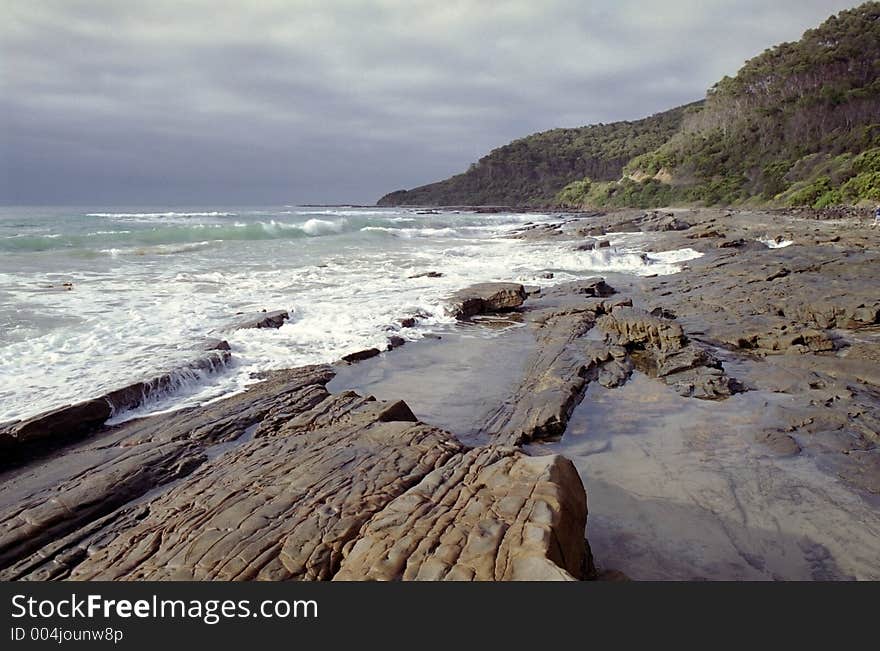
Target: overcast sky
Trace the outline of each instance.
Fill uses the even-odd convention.
[[[373,202],[387,191],[412,187],[460,172],[488,151],[515,138],[549,128],[637,118],[703,97],[706,88],[770,45],[792,39],[853,2],[826,0],[675,0],[655,1],[481,0],[0,0],[0,203],[121,205]]]

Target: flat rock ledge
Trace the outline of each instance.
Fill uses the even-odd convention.
[[[552,287],[530,301],[521,318],[534,332],[535,344],[524,366],[522,380],[510,399],[499,405],[488,419],[483,431],[496,443],[515,446],[535,441],[561,437],[575,408],[581,403],[591,381],[609,388],[622,386],[637,368],[675,388],[683,396],[706,399],[724,399],[741,390],[739,382],[727,375],[722,364],[704,347],[688,340],[681,325],[673,319],[633,307],[631,298],[621,296],[603,279],[592,279]]]
[[[331,394],[325,387],[334,374],[329,367],[317,366],[274,373],[247,392],[210,405],[134,421],[99,432],[49,458],[1,474],[0,493],[0,579],[7,580],[265,580],[580,579],[590,571],[584,536],[587,508],[583,485],[572,463],[559,456],[530,457],[515,448],[493,445],[469,449],[447,431],[419,422],[404,402],[382,402],[350,392]]]

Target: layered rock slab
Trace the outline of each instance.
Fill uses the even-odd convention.
[[[426,545],[436,551],[430,529],[411,552],[423,569],[380,576],[354,562],[375,544],[357,546],[361,540],[383,540],[376,534],[400,517],[402,504],[436,504],[435,510],[419,508],[419,518],[446,526],[442,558],[451,560],[444,578],[497,579],[581,577],[583,571],[586,504],[582,483],[571,465],[560,458],[531,458],[511,448],[467,448],[448,432],[419,422],[404,402],[381,402],[349,391],[331,395],[324,386],[333,373],[324,366],[277,374],[246,393],[201,408],[127,424],[9,478],[2,495],[6,507],[0,510],[0,576],[5,579],[145,580],[326,580],[338,575],[346,557],[352,559],[339,579],[426,579],[439,573],[440,555],[422,559]],[[246,430],[253,439],[236,444]],[[212,452],[220,444],[223,454]]]
[[[581,533],[586,523],[586,497],[579,476],[570,461],[557,455],[529,457],[511,448],[488,446],[457,454],[443,466],[428,474],[421,482],[391,502],[367,523],[353,547],[348,551],[334,580],[566,580],[585,576],[587,559]]]
[[[236,440],[250,428],[281,414],[303,412],[324,399],[328,394],[324,386],[333,376],[329,367],[317,366],[279,372],[247,392],[206,406],[129,422],[94,434],[90,439],[64,448],[56,454],[0,474],[0,570],[0,578],[12,579],[24,576],[41,566],[57,564],[55,557],[80,544],[96,532],[91,529],[93,523],[162,486],[187,476],[208,459],[208,451],[214,446]],[[41,569],[46,578],[63,575],[69,570],[65,560],[61,566]]]
[[[606,386],[617,386],[627,379],[632,368],[623,348],[592,339],[587,336],[596,323],[596,318],[619,303],[627,303],[626,299],[607,298],[616,292],[600,278],[549,290],[532,303],[524,315],[525,322],[534,329],[536,344],[526,363],[522,380],[509,399],[499,405],[487,420],[485,431],[494,442],[505,445],[517,445],[534,440],[558,437],[563,434],[572,411],[581,401],[589,383],[595,380]]]
[[[210,464],[151,504],[148,516],[74,569],[70,578],[108,580],[323,580],[331,578],[339,566],[343,547],[355,539],[361,526],[383,506],[447,460],[461,446],[443,431],[414,422],[375,422],[365,426],[356,419],[340,427],[325,426],[293,434],[283,432],[249,442],[224,457],[221,463]]]

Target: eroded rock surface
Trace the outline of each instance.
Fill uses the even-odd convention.
[[[357,541],[346,554],[335,580],[368,579],[379,580],[566,580],[583,576],[587,572],[585,547],[578,537],[585,523],[586,497],[576,470],[568,460],[558,456],[529,457],[513,449],[490,446],[458,453],[441,467],[426,475],[421,482],[394,500],[368,522]]]
[[[527,296],[523,285],[515,283],[479,283],[457,292],[450,300],[450,311],[457,319],[467,319],[479,314],[507,311],[520,307],[525,300]]]
[[[626,382],[635,367],[649,369],[652,375],[675,387],[682,395],[701,398],[725,398],[739,389],[738,383],[727,376],[720,362],[704,349],[688,342],[680,323],[633,307],[631,298],[619,295],[603,278],[571,283],[552,288],[530,302],[523,313],[524,321],[534,329],[536,342],[527,362],[520,385],[510,399],[501,404],[487,422],[485,430],[494,440],[510,445],[562,436],[572,412],[581,401],[590,382],[594,381],[606,387],[616,387]]]
[[[334,373],[326,366],[274,373],[247,392],[207,406],[126,423],[30,467],[6,472],[0,494],[0,576],[4,579],[220,580],[323,580],[335,577],[350,554],[340,579],[424,579],[437,577],[480,579],[567,579],[583,577],[586,503],[582,485],[572,465],[559,458],[532,459],[512,448],[466,448],[450,433],[419,422],[404,402],[382,402],[350,392],[330,394],[325,386]],[[381,532],[404,515],[421,521],[406,540],[412,543],[417,529],[424,536],[406,569],[393,573],[387,563],[383,574],[356,560],[389,541]],[[408,512],[405,505],[422,505]]]
[[[742,389],[739,382],[727,376],[720,361],[704,348],[689,341],[680,324],[670,319],[628,306],[619,306],[600,318],[598,324],[610,342],[626,348],[630,353],[636,366],[651,376],[659,378],[676,389],[681,395],[705,399],[725,398]]]

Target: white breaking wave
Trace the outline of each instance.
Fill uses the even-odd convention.
[[[331,221],[314,218],[305,222],[301,227],[304,232],[309,235],[318,235],[330,233],[338,233],[342,231],[347,223],[346,220]]]
[[[227,212],[154,212],[132,213],[87,213],[86,216],[91,217],[116,218],[152,218],[175,217],[220,217],[235,216],[239,213]]]
[[[390,216],[399,215],[401,211],[397,210],[378,210],[340,209],[316,209],[314,210],[302,210],[292,211],[292,214],[303,215],[327,215],[350,216]]]
[[[649,259],[664,263],[672,264],[684,262],[702,257],[703,253],[690,248],[681,249],[663,252],[649,253],[647,255]]]
[[[759,238],[758,241],[764,244],[769,248],[775,249],[788,247],[794,243],[792,240],[778,239],[780,240],[767,238],[763,239]]]
[[[442,228],[395,228],[372,226],[368,226],[360,229],[363,232],[379,232],[386,233],[401,238],[430,237],[457,237],[461,235],[457,229],[448,227]]]
[[[358,217],[312,217],[304,221],[226,221],[223,227],[238,230],[300,231],[310,237],[223,239],[222,248],[214,236],[230,237],[212,227],[190,241],[106,248],[100,259],[66,258],[59,252],[57,268],[3,269],[4,296],[0,297],[0,308],[14,306],[28,334],[0,346],[0,422],[25,417],[163,373],[191,359],[207,337],[224,338],[232,345],[233,361],[224,372],[189,377],[178,392],[139,409],[139,416],[154,410],[189,406],[245,389],[258,371],[333,361],[350,352],[371,347],[384,348],[389,330],[402,317],[425,313],[418,327],[399,330],[397,334],[413,341],[452,321],[443,308],[449,295],[467,285],[485,281],[511,281],[541,286],[613,272],[640,275],[676,273],[683,263],[702,255],[691,248],[650,254],[638,249],[650,241],[647,236],[611,237],[612,248],[575,252],[572,242],[533,242],[502,237],[513,227],[550,218],[538,215],[491,215],[476,223],[474,214],[417,215],[407,211],[350,211]],[[279,329],[229,330],[239,314],[262,309],[290,311],[291,319]],[[366,226],[362,214],[383,213],[374,223],[414,222],[403,228]],[[343,232],[347,227],[353,240],[316,236]],[[410,278],[423,271],[438,271],[441,278]],[[46,290],[47,282],[57,289],[65,281],[73,284],[63,292]],[[397,237],[369,237],[371,229]],[[199,255],[166,255],[200,250]],[[554,271],[554,279],[541,278],[547,271]],[[142,217],[150,213],[114,213]]]

